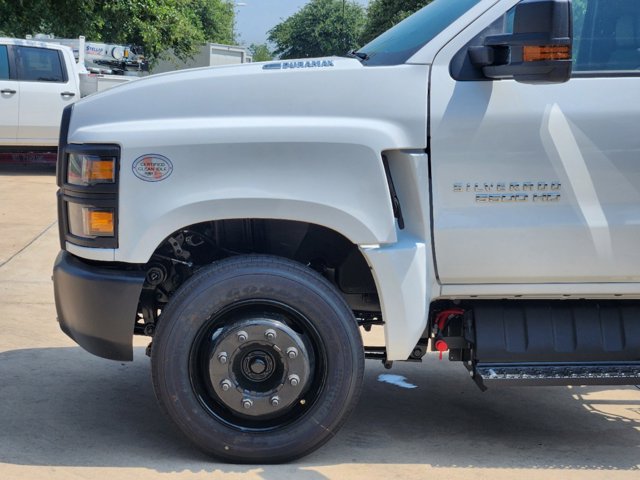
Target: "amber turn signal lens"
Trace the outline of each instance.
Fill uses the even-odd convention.
[[[114,159],[102,160],[93,161],[88,164],[87,180],[91,183],[114,183],[115,175],[114,169],[115,165]]]
[[[545,46],[523,46],[523,62],[530,62],[550,60],[570,60],[572,55],[571,52],[571,47],[567,45],[549,45]]]
[[[105,210],[97,210],[85,208],[84,207],[83,212],[85,215],[85,232],[90,236],[114,236],[114,215],[113,211]]]

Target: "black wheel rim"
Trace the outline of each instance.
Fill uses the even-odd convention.
[[[235,303],[211,316],[198,332],[192,344],[189,361],[189,371],[191,386],[200,403],[209,415],[231,428],[242,431],[269,431],[287,426],[301,419],[311,411],[324,389],[327,375],[327,351],[321,337],[307,316],[288,305],[267,299],[257,299]]]

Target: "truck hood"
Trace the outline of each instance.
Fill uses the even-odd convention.
[[[382,129],[391,129],[396,133],[381,148],[426,148],[426,134],[428,65],[404,65],[384,67],[365,67],[356,59],[332,57],[326,58],[281,61],[185,70],[152,76],[116,87],[102,93],[90,96],[76,103],[69,132],[69,143],[102,142],[119,143],[121,129],[152,128],[152,122],[173,120],[183,123],[192,119],[199,121],[229,119],[229,125],[247,122],[269,126],[270,121],[285,118],[309,122],[320,119],[324,122],[331,119],[359,119],[363,122],[381,122],[389,124]]]

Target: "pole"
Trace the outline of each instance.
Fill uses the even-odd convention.
[[[343,49],[343,53],[346,53],[348,49],[347,41],[346,36],[345,12],[345,0],[342,0],[342,31]]]
[[[82,67],[84,67],[85,63],[85,54],[86,50],[85,41],[85,37],[83,36],[79,36],[78,58],[78,62],[76,63]]]
[[[232,31],[232,43],[237,44],[235,36],[235,27],[237,16],[239,12],[239,7],[243,7],[247,5],[247,3],[243,2],[234,2],[233,5],[234,9],[233,10],[234,16],[233,14]]]

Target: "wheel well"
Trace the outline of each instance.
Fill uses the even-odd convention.
[[[249,254],[266,254],[287,258],[308,266],[320,273],[335,285],[362,323],[377,323],[381,321],[379,299],[371,270],[358,247],[341,234],[322,226],[304,222],[269,219],[235,219],[205,222],[187,226],[172,233],[156,249],[146,265],[147,274],[140,303],[136,332],[150,334],[161,311],[178,288],[199,269],[216,261],[233,256]]]

